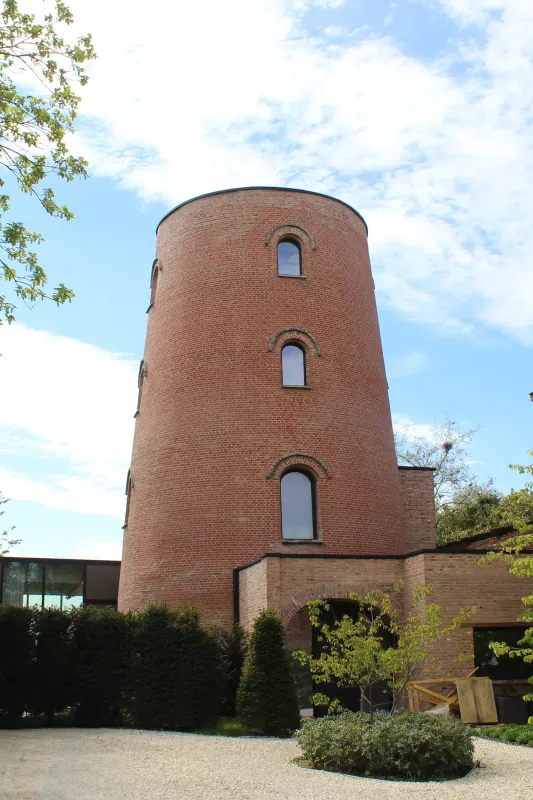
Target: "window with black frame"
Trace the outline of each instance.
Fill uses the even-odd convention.
[[[480,677],[488,677],[492,680],[527,680],[531,674],[531,664],[524,663],[523,659],[506,655],[497,656],[490,647],[490,642],[503,642],[513,647],[520,647],[519,641],[524,637],[526,627],[510,627],[474,628],[474,651],[475,665],[478,669],[476,675]]]

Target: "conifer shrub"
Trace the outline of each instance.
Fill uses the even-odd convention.
[[[72,648],[72,624],[74,612],[62,611],[57,608],[35,610],[32,620],[32,632],[35,644],[35,658],[32,665],[30,690],[31,700],[31,713],[36,714],[45,714],[48,726],[53,725],[55,714],[73,705],[74,680],[75,676]]]
[[[0,727],[18,727],[21,723],[22,716],[31,702],[30,688],[35,648],[32,627],[33,618],[37,611],[31,608],[13,606],[0,604]]]
[[[90,606],[73,611],[72,640],[72,657],[74,677],[74,702],[75,706],[74,719],[75,725],[83,727],[114,727],[123,724],[121,709],[124,702],[124,695],[133,653],[133,639],[136,617],[130,614],[118,613],[110,608],[96,608]]]
[[[298,737],[305,761],[314,768],[370,776],[418,781],[459,777],[474,767],[473,746],[470,729],[451,717],[402,711],[392,715],[381,712],[374,714],[348,712],[334,717],[327,717],[305,721]]]
[[[215,720],[220,710],[223,686],[223,672],[220,652],[215,635],[201,626],[199,612],[194,609],[170,610],[163,606],[152,606],[144,614],[140,615],[135,638],[135,647],[128,689],[129,696],[127,705],[130,722],[135,727],[160,730],[190,730],[208,725]]]
[[[248,732],[270,736],[289,736],[299,727],[300,721],[298,695],[293,672],[285,646],[285,634],[282,620],[276,613],[269,611],[262,611],[256,619],[249,641],[248,652],[237,696],[237,714]]]
[[[236,710],[237,694],[245,661],[247,645],[245,631],[239,623],[235,623],[228,629],[222,629],[219,633],[218,640],[223,664],[224,684],[224,699],[221,711],[222,715],[236,717]]]

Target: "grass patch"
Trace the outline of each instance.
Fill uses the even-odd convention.
[[[246,735],[245,731],[240,720],[234,717],[219,717],[214,725],[208,726],[195,732],[206,735],[212,735],[234,737]]]
[[[517,744],[525,746],[533,747],[533,725],[508,724],[503,726],[494,727],[490,726],[485,726],[472,729],[472,735],[482,738],[492,739],[508,743]]]

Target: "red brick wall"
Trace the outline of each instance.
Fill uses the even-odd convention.
[[[532,591],[532,579],[520,579],[510,575],[506,566],[500,563],[479,565],[480,554],[435,553],[423,554],[405,559],[289,559],[270,557],[240,573],[241,609],[247,609],[247,617],[241,621],[248,629],[260,608],[276,609],[282,616],[287,626],[288,647],[310,646],[310,634],[301,611],[310,599],[343,599],[355,591],[361,594],[376,588],[391,593],[397,581],[404,581],[403,609],[408,614],[412,601],[413,591],[420,585],[431,585],[432,591],[421,604],[435,602],[443,608],[443,624],[450,622],[461,610],[476,607],[477,612],[466,624],[443,639],[434,652],[437,665],[434,671],[435,676],[451,677],[465,675],[473,669],[473,660],[458,660],[459,656],[473,657],[473,627],[480,625],[513,625],[523,609],[521,598]],[[252,601],[245,599],[250,590]]]
[[[434,549],[436,545],[436,514],[434,496],[434,474],[432,470],[403,467],[399,467],[400,489],[403,503],[406,541],[406,553],[414,552],[423,549]]]
[[[132,459],[133,486],[123,554],[119,608],[141,608],[150,602],[198,604],[208,621],[229,623],[232,617],[232,569],[271,551],[388,554],[404,553],[406,547],[386,381],[364,223],[352,210],[330,198],[301,192],[270,190],[243,190],[200,198],[175,210],[158,228],[157,255],[161,269],[149,318],[145,354],[148,376],[144,379]],[[267,477],[277,459],[294,452],[309,454],[325,466],[325,473],[316,462],[320,543],[293,545],[280,542],[279,477]],[[317,341],[320,352],[308,347],[310,389],[280,388],[280,354],[268,346],[276,334],[289,327],[303,328]],[[301,240],[304,279],[277,277],[276,244],[287,231]],[[290,227],[272,232],[269,245],[264,244],[275,226],[291,222],[308,230]]]

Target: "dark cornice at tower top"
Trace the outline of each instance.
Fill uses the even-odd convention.
[[[244,191],[261,190],[291,192],[308,194],[325,198],[341,204],[353,212],[363,222],[368,236],[368,226],[362,215],[354,208],[344,201],[329,195],[319,192],[303,189],[299,189],[287,187],[265,186],[248,186],[244,187],[237,187],[205,193],[186,200],[174,207],[161,218],[156,228],[156,234],[161,223],[169,216],[184,206],[197,200],[222,194]]]

